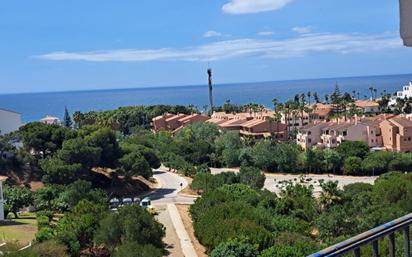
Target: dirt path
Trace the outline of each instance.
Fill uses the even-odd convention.
[[[198,257],[207,257],[206,250],[204,246],[200,244],[200,243],[195,236],[193,227],[192,222],[189,211],[190,205],[176,205],[181,217],[186,230],[189,235],[190,239],[192,242]]]

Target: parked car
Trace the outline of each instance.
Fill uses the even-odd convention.
[[[149,197],[145,197],[140,203],[140,206],[147,211],[152,214],[154,214],[154,208],[151,204],[151,199]]]

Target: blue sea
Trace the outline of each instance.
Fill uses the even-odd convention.
[[[22,113],[22,118],[24,122],[36,121],[48,115],[62,118],[66,105],[71,113],[75,111],[109,110],[123,106],[140,105],[169,104],[194,105],[201,109],[208,104],[208,86],[206,85],[188,86],[159,87],[145,88],[64,92],[34,93],[0,95],[0,108],[8,109]],[[400,75],[374,76],[300,80],[280,81],[214,85],[214,97],[216,105],[221,105],[227,100],[237,104],[244,104],[252,102],[263,104],[270,107],[272,99],[276,98],[282,101],[293,98],[295,94],[309,91],[318,93],[322,100],[325,94],[332,93],[337,82],[342,92],[346,91],[350,93],[354,90],[360,93],[361,98],[370,96],[369,87],[372,86],[378,90],[378,95],[384,90],[391,93],[401,89],[403,85],[412,80],[412,74]]]

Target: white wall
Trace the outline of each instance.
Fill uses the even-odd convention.
[[[2,109],[0,109],[0,135],[6,134],[14,131],[18,130],[21,125],[21,114],[9,111]]]
[[[2,181],[0,181],[0,221],[3,220],[4,220],[4,205],[3,207],[4,203],[3,192],[2,185]]]

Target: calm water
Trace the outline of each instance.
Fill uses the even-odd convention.
[[[196,105],[200,109],[208,103],[208,86],[187,86],[110,90],[44,93],[0,95],[0,107],[20,112],[24,122],[39,120],[47,115],[62,117],[66,105],[70,112],[113,109],[121,106],[136,105],[169,104]],[[215,104],[220,105],[230,98],[232,103],[242,104],[253,102],[271,106],[271,99],[276,98],[282,101],[293,98],[295,94],[309,91],[318,93],[322,100],[324,95],[333,92],[336,83],[340,85],[341,92],[345,91],[350,92],[354,90],[361,92],[360,96],[370,95],[368,88],[372,85],[381,93],[384,89],[391,93],[400,90],[402,86],[412,80],[412,74],[406,75],[375,76],[367,77],[337,78],[326,79],[283,81],[254,83],[236,84],[215,85],[214,90]]]

